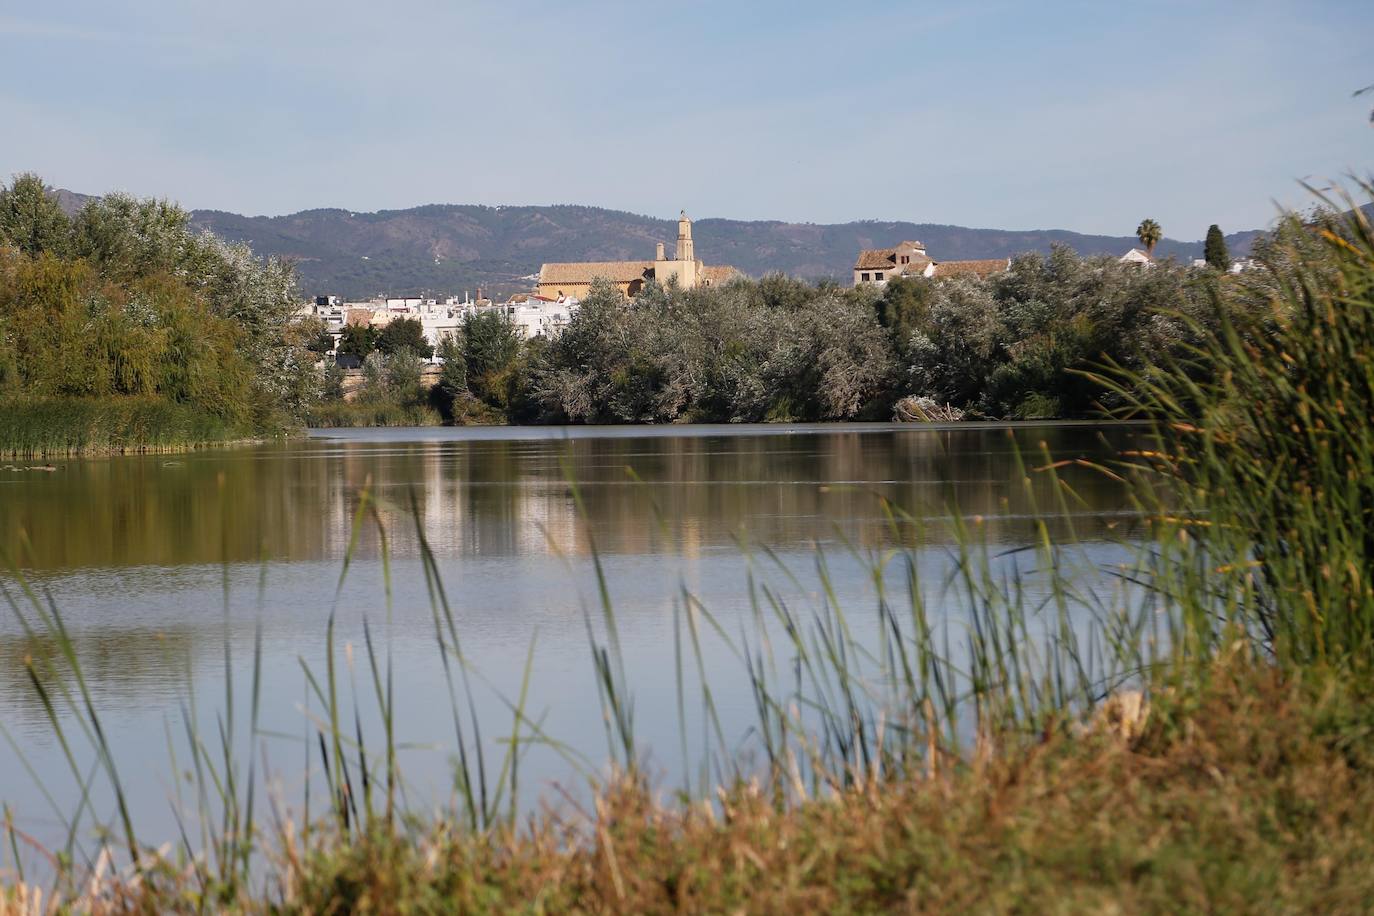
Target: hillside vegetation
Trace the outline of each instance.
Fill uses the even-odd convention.
[[[480,289],[498,295],[527,291],[542,262],[640,260],[651,257],[656,241],[671,242],[677,233],[675,221],[587,205],[499,206],[433,204],[405,209],[362,212],[326,207],[280,216],[257,216],[205,209],[188,211],[192,228],[248,245],[261,256],[288,259],[296,264],[304,293],[363,298],[379,295],[455,294]],[[1140,244],[1134,235],[1106,236],[1054,229],[1016,230],[970,228],[945,224],[871,220],[829,224],[701,218],[694,223],[700,254],[708,264],[731,264],[753,278],[774,272],[809,280],[845,280],[860,249],[886,247],[904,239],[920,239],[937,260],[1008,258],[1030,252],[1048,255],[1055,246],[1064,246],[1083,256],[1118,255]],[[1204,256],[1204,242],[1164,238],[1155,253],[1185,262]],[[1265,231],[1253,229],[1227,233],[1223,239],[1232,256],[1245,256]],[[63,190],[53,192],[65,210],[74,215],[94,197]]]
[[[479,288],[502,295],[530,289],[529,279],[543,262],[651,259],[656,241],[671,242],[677,234],[674,221],[585,206],[521,206],[431,205],[363,214],[340,209],[310,210],[280,217],[246,216],[220,211],[192,211],[192,224],[230,240],[247,242],[260,254],[297,259],[303,287],[310,294],[334,294],[358,298],[381,294],[456,293]],[[859,250],[893,245],[904,239],[920,239],[937,260],[1013,257],[1030,251],[1048,255],[1054,245],[1066,246],[1084,256],[1119,255],[1138,244],[1134,236],[1098,236],[1059,230],[1013,231],[894,221],[818,224],[706,219],[694,222],[698,254],[709,264],[730,264],[754,278],[775,272],[810,280],[847,278]],[[1203,243],[1163,240],[1156,254],[1186,260],[1203,255]],[[1232,253],[1244,255],[1258,231],[1226,236]]]

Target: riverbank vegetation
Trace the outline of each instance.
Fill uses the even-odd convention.
[[[0,452],[42,454],[183,447],[274,433],[293,425],[318,395],[319,372],[292,319],[298,306],[292,270],[280,260],[257,260],[248,248],[190,230],[187,213],[172,204],[115,194],[91,201],[69,219],[36,176],[24,174],[0,190],[0,416],[5,417]]]
[[[306,414],[307,425],[318,428],[397,427],[406,426],[434,426],[442,424],[443,418],[437,408],[436,387],[423,382],[421,358],[410,348],[404,347],[387,353],[370,351],[362,365],[362,380],[351,399],[344,400],[343,373],[336,365],[325,370],[323,385],[326,396],[309,407]]]
[[[106,399],[78,398],[14,398],[0,400],[0,453],[21,457],[174,451],[254,437],[254,429],[225,419],[222,415],[199,407],[155,397],[130,396]]]
[[[1124,396],[1084,371],[1105,362],[1136,369],[1182,356],[1233,315],[1254,312],[1272,291],[1258,271],[1242,276],[1162,260],[1147,268],[1106,257],[1084,258],[1063,247],[1047,255],[1029,254],[1013,259],[1007,272],[986,277],[896,279],[881,289],[808,283],[775,275],[690,291],[648,284],[634,299],[626,299],[609,283],[595,284],[559,337],[522,343],[507,329],[504,349],[483,348],[482,368],[441,391],[440,405],[453,422],[568,423],[794,422],[892,419],[905,399],[934,402],[945,413],[973,419],[1089,418],[1121,404]],[[453,350],[473,361],[465,336],[479,330],[489,342],[495,329],[486,326],[461,332]],[[1278,237],[1258,243],[1260,257],[1280,256]],[[482,320],[493,327],[503,320],[493,313]]]
[[[90,759],[118,802],[98,844],[123,856],[92,883],[74,847],[52,852],[57,892],[89,909],[282,912],[403,911],[926,911],[1363,911],[1370,897],[1374,786],[1374,518],[1374,231],[1358,212],[1344,219],[1294,225],[1279,238],[1262,310],[1173,319],[1192,343],[1148,362],[1116,361],[1084,375],[1123,415],[1151,422],[1151,443],[1098,470],[1132,491],[1150,531],[1104,587],[1086,585],[1072,538],[1051,541],[1048,522],[1074,499],[1050,455],[1023,455],[1026,488],[1055,495],[1036,511],[1042,537],[1016,564],[983,539],[978,519],[953,518],[965,534],[935,582],[907,549],[918,521],[887,503],[895,547],[870,559],[878,599],[872,608],[790,607],[753,581],[740,620],[719,620],[688,593],[674,606],[677,662],[672,674],[682,731],[681,785],[655,786],[641,741],[608,584],[586,614],[590,667],[598,685],[611,768],[581,758],[553,739],[533,697],[510,697],[507,739],[493,758],[465,699],[480,667],[462,651],[462,633],[417,520],[438,650],[445,660],[456,744],[453,799],[437,812],[407,808],[391,724],[395,703],[389,646],[369,638],[361,658],[329,642],[324,670],[306,670],[312,709],[305,788],[314,814],[274,801],[272,820],[258,819],[256,747],[243,754],[235,728],[256,737],[256,709],[224,710],[208,735],[187,724],[196,823],[170,851],[140,839],[61,618],[37,595],[11,595],[11,609],[58,649],[26,663],[58,738],[90,751],[70,764],[76,785],[91,786]],[[560,754],[587,776],[592,803],[520,813],[521,760],[534,751]],[[702,646],[709,640],[747,672],[755,720],[746,736],[722,735]],[[356,669],[380,727],[370,731],[340,696]],[[84,803],[62,823],[75,838],[91,816]],[[20,858],[26,835],[8,828],[10,856]],[[858,613],[875,622],[871,641],[856,637]],[[355,524],[379,524],[363,495]],[[35,891],[15,872],[9,899]],[[689,705],[702,726],[688,734]]]

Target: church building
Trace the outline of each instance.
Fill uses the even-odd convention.
[[[695,256],[691,221],[683,211],[678,222],[678,236],[673,259],[667,257],[664,244],[658,242],[655,260],[649,261],[571,262],[542,264],[537,292],[540,297],[583,299],[588,292],[594,279],[603,278],[613,282],[627,298],[636,295],[650,279],[664,285],[674,278],[680,288],[689,289],[719,285],[739,273],[731,266],[707,266]]]

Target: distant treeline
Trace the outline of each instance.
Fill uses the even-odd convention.
[[[33,452],[168,446],[165,431],[126,421],[131,412],[121,399],[137,399],[141,418],[176,417],[175,429],[209,431],[216,440],[295,426],[321,391],[321,374],[292,320],[299,300],[289,264],[255,258],[249,248],[189,229],[187,213],[170,203],[115,194],[91,201],[73,218],[68,218],[37,176],[23,175],[0,189],[0,391],[11,439],[25,431],[28,415],[34,426],[16,441],[0,442],[0,450]],[[93,437],[79,430],[58,434],[59,417],[103,430]],[[82,410],[55,409],[53,405],[78,400],[89,402]],[[177,410],[148,412],[148,404],[176,405]],[[187,423],[186,417],[199,413],[206,422]]]
[[[1232,275],[1164,260],[1148,268],[1057,248],[1048,256],[1029,254],[1013,259],[1007,272],[985,278],[901,279],[881,289],[815,285],[775,275],[692,291],[649,284],[636,298],[626,300],[610,283],[595,286],[558,339],[520,342],[512,327],[495,314],[476,317],[439,353],[446,358],[444,381],[434,392],[420,389],[412,356],[371,354],[359,416],[375,416],[379,405],[431,410],[432,421],[537,423],[630,423],[888,420],[898,400],[914,396],[961,408],[971,417],[1023,419],[1095,416],[1120,401],[1083,372],[1109,363],[1131,370],[1190,356],[1193,347],[1228,317],[1260,314],[1280,281],[1267,269]],[[1261,242],[1260,253],[1278,246]]]
[[[895,280],[882,289],[813,284],[777,275],[693,291],[650,284],[629,300],[608,283],[595,285],[559,338],[523,341],[497,311],[473,316],[437,352],[445,361],[439,386],[421,383],[419,334],[388,333],[366,357],[364,385],[353,403],[343,403],[341,371],[320,359],[330,342],[319,322],[295,320],[299,297],[291,265],[189,228],[187,213],[167,202],[109,194],[68,218],[37,177],[25,174],[0,190],[0,399],[6,419],[0,451],[55,452],[174,445],[182,435],[230,438],[299,426],[453,423],[626,423],[886,420],[903,398],[923,398],[986,418],[1082,417],[1117,402],[1084,372],[1110,362],[1135,371],[1181,357],[1230,315],[1263,316],[1284,280],[1283,253],[1305,244],[1315,218],[1288,220],[1255,251],[1276,268],[1231,275],[1163,260],[1147,267],[1057,250],[1014,258],[1006,272],[991,277]],[[90,402],[81,411],[62,408],[72,399]],[[360,356],[373,344],[353,341]]]

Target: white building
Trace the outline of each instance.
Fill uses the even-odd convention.
[[[437,350],[444,340],[456,336],[468,315],[496,312],[508,318],[522,339],[557,336],[567,326],[579,300],[567,297],[553,298],[530,294],[516,294],[505,303],[495,304],[486,298],[450,297],[443,300],[419,297],[389,297],[360,302],[345,302],[335,296],[322,296],[301,308],[302,317],[313,315],[320,318],[334,337],[336,346],[346,324],[366,324],[379,329],[400,318],[419,321],[425,339],[436,351],[433,361],[438,362]]]
[[[1144,267],[1151,267],[1155,266],[1155,261],[1152,255],[1147,252],[1137,248],[1133,248],[1118,259],[1120,263],[1135,264]]]
[[[507,316],[523,339],[538,337],[552,338],[556,336],[566,327],[579,300],[566,297],[553,298],[536,294],[516,294],[510,298],[503,307]]]

